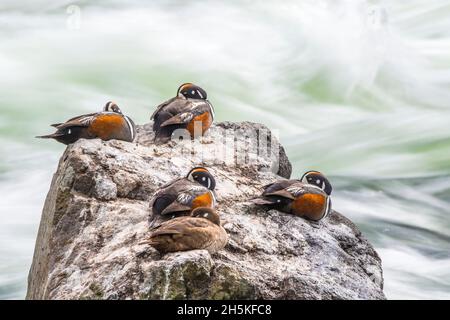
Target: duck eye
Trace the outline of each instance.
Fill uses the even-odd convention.
[[[321,180],[319,179],[317,179],[316,182],[318,184],[320,184]]]
[[[202,177],[202,181],[206,181],[206,177]]]

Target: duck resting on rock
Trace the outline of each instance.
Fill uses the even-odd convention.
[[[151,229],[151,234],[148,240],[141,242],[141,244],[149,244],[161,253],[184,251],[200,249],[206,250],[212,254],[224,248],[228,241],[228,236],[226,231],[221,225],[220,218],[217,212],[213,209],[209,207],[198,207],[193,210],[190,216],[182,216],[164,222],[157,227]]]
[[[211,173],[205,167],[193,167],[185,177],[174,180],[163,186],[154,195],[150,203],[151,213],[149,219],[150,227],[155,227],[165,221],[175,217],[189,215],[194,208],[201,207],[214,207],[216,203],[216,199],[214,191],[216,184],[215,180]]]
[[[129,117],[124,115],[118,106],[113,102],[108,102],[101,112],[86,114],[72,118],[65,122],[50,125],[58,130],[55,133],[38,137],[36,138],[53,139],[59,142],[67,145],[75,142],[80,139],[92,139],[99,138],[106,141],[113,139],[121,140],[129,142],[133,141],[136,135],[136,130],[134,122]]]
[[[326,217],[331,211],[331,200],[330,196],[332,191],[332,187],[328,179],[321,173],[317,171],[309,171],[304,174],[300,180],[295,179],[291,180],[278,180],[263,187],[264,191],[260,197],[251,200],[254,204],[262,205],[311,220],[318,221]]]
[[[207,99],[207,95],[206,91],[198,86],[191,83],[185,83],[178,88],[176,96],[159,105],[151,116],[151,120],[153,120],[153,130],[155,133],[155,143],[164,143],[168,141],[172,138],[172,134],[178,129],[184,129],[190,134],[191,138],[204,135],[206,131],[210,128],[214,120],[214,109],[212,105]]]

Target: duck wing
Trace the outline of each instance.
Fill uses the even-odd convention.
[[[261,196],[250,200],[253,203],[259,205],[284,205],[290,202],[295,199],[295,195],[290,192],[289,189],[292,186],[302,182],[296,180],[278,180],[274,182],[263,186],[264,190]]]
[[[185,178],[178,178],[167,183],[161,186],[159,190],[154,194],[150,202],[150,207],[159,214],[167,206],[171,203],[177,199],[178,193],[183,191],[187,187],[184,185],[189,185],[193,183]],[[161,208],[160,211],[156,209]]]
[[[58,130],[62,130],[73,127],[89,127],[99,114],[100,113],[91,113],[93,114],[89,114],[76,117],[69,120],[64,123],[61,124],[56,127]]]
[[[178,100],[182,100],[177,97],[174,97],[170,99],[157,106],[155,111],[153,113],[150,118],[150,120],[153,120],[158,113],[162,111],[165,107],[171,104],[175,101]]]
[[[90,113],[71,118],[65,122],[63,123],[59,123],[51,124],[51,126],[56,128],[58,129],[62,128],[63,129],[72,126],[83,126],[81,127],[88,126],[84,124],[86,123],[90,124],[87,121],[87,119],[95,119],[95,117],[100,113]]]
[[[153,227],[172,217],[188,214],[192,208],[192,202],[196,197],[210,191],[206,187],[190,181],[184,178],[182,178],[172,182],[165,188],[160,190],[155,194],[150,203],[151,213],[149,217],[150,226]]]
[[[190,211],[192,207],[192,202],[199,196],[209,192],[209,189],[201,185],[195,185],[188,186],[184,189],[180,190],[179,191],[175,200],[161,212],[161,215],[165,215],[177,212],[184,211]]]
[[[213,114],[212,107],[208,101],[200,100],[183,100],[177,104],[174,103],[170,111],[173,116],[161,123],[160,127],[165,127],[165,126],[185,124],[189,123],[193,118],[206,112]]]
[[[287,198],[292,199],[293,195],[289,192],[286,189],[292,186],[300,182],[297,180],[278,180],[273,183],[264,186],[264,191],[262,195],[263,197],[265,196],[269,196],[273,195],[280,196]]]

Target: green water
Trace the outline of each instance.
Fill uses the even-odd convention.
[[[389,298],[450,298],[450,18],[450,1],[282,1],[156,1],[145,5],[137,1],[24,1],[3,0],[0,9],[0,299],[23,298],[43,201],[64,146],[48,141],[36,141],[33,136],[50,132],[48,125],[84,113],[99,110],[106,101],[114,100],[139,124],[145,123],[158,103],[174,95],[179,84],[189,81],[203,86],[216,109],[218,120],[247,120],[261,122],[278,131],[298,176],[307,169],[318,169],[329,175],[334,187],[333,206],[355,221],[375,246],[382,258],[385,275],[385,292]],[[79,29],[73,23],[74,13],[66,13],[70,3],[80,6]]]

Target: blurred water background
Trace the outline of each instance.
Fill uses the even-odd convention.
[[[174,95],[179,83],[191,81],[204,87],[216,109],[218,120],[248,120],[260,122],[280,131],[280,137],[294,165],[295,177],[311,168],[326,172],[334,185],[333,206],[357,223],[379,252],[383,260],[387,298],[450,299],[450,0],[324,1],[313,0],[221,1],[127,1],[1,0],[0,8],[0,299],[24,299],[27,278],[44,199],[64,146],[50,141],[39,141],[32,137],[52,131],[48,125],[82,113],[97,111],[109,100],[114,100],[139,124],[146,123],[155,105]]]

